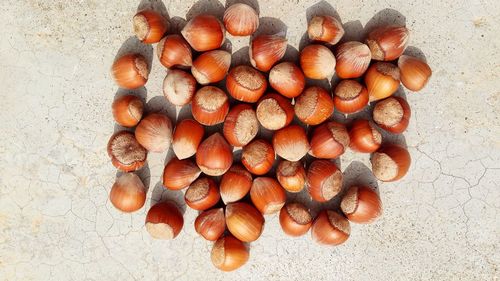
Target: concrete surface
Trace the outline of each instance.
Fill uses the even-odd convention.
[[[185,227],[178,238],[170,242],[152,240],[143,227],[144,214],[152,202],[168,198],[181,202],[183,193],[163,192],[160,180],[166,154],[151,155],[149,165],[140,175],[150,183],[146,207],[132,215],[118,213],[106,199],[116,173],[105,152],[105,146],[114,129],[110,106],[118,89],[110,77],[109,69],[117,53],[136,48],[135,40],[131,38],[131,18],[139,5],[136,1],[62,0],[3,0],[0,4],[0,79],[1,83],[0,184],[0,280],[392,280],[498,280],[500,259],[499,241],[500,173],[500,59],[500,7],[496,0],[351,1],[345,0],[324,2],[310,1],[259,1],[264,33],[286,31],[291,45],[286,57],[291,60],[304,43],[302,37],[306,28],[306,18],[315,13],[337,13],[344,23],[351,39],[361,37],[365,26],[371,27],[384,22],[406,24],[411,31],[410,53],[424,54],[435,73],[428,87],[420,93],[405,92],[413,110],[410,126],[404,136],[395,140],[407,144],[414,160],[409,175],[399,183],[379,184],[385,215],[373,225],[352,225],[352,235],[345,245],[331,248],[318,246],[307,236],[297,239],[286,238],[280,230],[276,216],[269,216],[261,239],[251,245],[251,258],[246,266],[233,273],[221,273],[212,266],[209,255],[211,244],[198,237],[193,229],[194,211],[185,210]],[[169,15],[177,25],[182,18],[208,10],[220,15],[225,4],[213,1],[176,1],[163,1]],[[146,87],[136,93],[147,96],[149,111],[164,110],[175,117],[175,109],[165,104],[161,92],[161,83],[166,72],[153,57],[153,73]],[[349,181],[375,182],[368,172],[368,157],[348,153],[341,163]],[[248,39],[229,38],[231,45],[226,45],[244,61]],[[144,46],[141,50],[151,56],[152,50]],[[141,5],[162,5],[145,1]]]

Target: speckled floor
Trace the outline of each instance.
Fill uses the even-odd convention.
[[[283,236],[276,216],[266,216],[266,226],[261,239],[251,244],[251,258],[246,266],[232,273],[221,273],[212,266],[209,256],[211,245],[195,234],[193,223],[196,212],[185,210],[185,227],[177,239],[168,242],[152,240],[143,227],[145,214],[151,203],[166,197],[181,202],[183,194],[163,191],[160,179],[166,154],[151,154],[148,168],[140,175],[150,183],[146,207],[133,215],[123,214],[114,209],[107,198],[116,173],[105,152],[106,142],[115,129],[110,110],[111,103],[118,90],[108,71],[116,55],[138,47],[131,35],[131,18],[138,7],[137,1],[119,1],[3,0],[0,4],[0,79],[1,83],[0,178],[0,280],[394,280],[498,280],[500,259],[500,193],[500,59],[500,8],[496,0],[351,1],[259,1],[263,32],[286,31],[290,46],[286,59],[293,60],[304,43],[303,37],[308,16],[319,13],[337,13],[345,24],[349,39],[362,39],[364,28],[383,23],[406,24],[411,31],[409,53],[424,54],[434,71],[434,76],[426,89],[419,93],[403,91],[412,107],[413,115],[405,137],[392,140],[406,143],[414,160],[409,175],[400,182],[378,185],[384,205],[384,216],[372,225],[352,225],[352,235],[346,244],[332,248],[315,245],[309,236],[293,239]],[[221,16],[225,4],[213,0],[156,2],[143,0],[140,6],[165,8],[175,25],[205,10]],[[174,118],[176,109],[166,105],[160,87],[166,72],[158,63],[150,47],[142,47],[142,51],[153,58],[153,75],[141,95],[147,97],[149,111],[165,110]],[[340,161],[348,184],[357,181],[377,184],[369,174],[368,156],[349,153]],[[236,54],[235,63],[245,62],[248,39],[228,38],[230,42],[224,46]]]

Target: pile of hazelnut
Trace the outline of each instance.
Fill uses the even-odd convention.
[[[167,190],[186,190],[184,196],[187,206],[200,212],[195,221],[194,229],[207,240],[214,241],[211,257],[214,266],[223,271],[235,270],[247,262],[249,255],[248,243],[258,239],[263,230],[266,215],[278,213],[281,226],[285,234],[297,237],[305,234],[311,229],[312,239],[321,244],[336,245],[344,243],[350,235],[350,223],[371,223],[382,214],[381,201],[377,192],[369,186],[350,186],[340,202],[340,210],[322,210],[315,218],[304,204],[287,202],[287,192],[296,193],[306,188],[313,201],[326,202],[338,195],[342,188],[343,174],[331,160],[340,157],[347,148],[362,153],[371,153],[372,174],[379,180],[385,182],[398,180],[407,173],[411,160],[407,149],[394,144],[382,144],[381,129],[399,135],[407,128],[411,112],[408,103],[402,98],[393,96],[401,84],[413,91],[420,91],[431,77],[431,69],[423,60],[403,54],[408,43],[409,32],[404,26],[381,26],[370,32],[364,43],[353,41],[337,44],[344,35],[342,24],[332,16],[315,16],[309,23],[307,31],[312,43],[300,51],[300,66],[290,62],[280,62],[287,47],[287,39],[278,35],[259,35],[251,39],[249,54],[251,65],[239,65],[230,69],[231,53],[220,49],[225,39],[225,31],[234,36],[251,36],[259,27],[259,16],[252,7],[239,3],[227,8],[222,22],[212,15],[204,14],[193,17],[179,34],[166,34],[169,23],[161,14],[152,10],[139,11],[133,18],[134,33],[143,43],[157,43],[157,58],[169,70],[162,86],[166,101],[178,107],[191,105],[192,119],[185,119],[174,125],[165,114],[153,113],[143,117],[144,103],[138,96],[126,95],[115,100],[112,107],[115,121],[123,127],[135,128],[135,132],[125,130],[115,133],[109,141],[107,150],[114,166],[124,172],[111,188],[110,199],[115,207],[124,212],[133,212],[143,207],[146,197],[146,187],[134,172],[145,165],[148,152],[164,152],[172,146],[175,156],[165,165],[162,183]],[[160,202],[150,208],[144,225],[154,239],[174,239],[183,227],[183,215],[173,202]],[[150,67],[142,54],[132,53],[118,58],[112,66],[113,77],[121,88],[134,89],[146,85]],[[370,102],[376,102],[372,114],[373,120],[358,119],[347,125],[331,120],[334,109],[344,114],[356,113],[366,108]],[[306,85],[306,79],[329,79],[335,74],[341,79],[331,93],[322,87]],[[205,137],[205,127],[223,123],[222,131]],[[272,140],[257,138],[261,127],[273,132]],[[234,147],[242,147],[240,163],[233,163]],[[212,84],[225,80],[226,90]],[[308,153],[311,160],[306,169],[303,159]]]

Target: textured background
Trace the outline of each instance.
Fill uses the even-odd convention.
[[[146,207],[133,215],[118,213],[106,198],[116,174],[105,152],[106,143],[115,128],[109,108],[118,89],[109,75],[109,69],[117,53],[137,48],[137,43],[131,36],[131,18],[138,7],[137,1],[102,0],[2,0],[0,4],[0,81],[1,85],[0,182],[0,280],[241,280],[428,280],[498,280],[500,259],[499,207],[500,163],[500,59],[499,5],[496,0],[342,1],[259,1],[263,32],[286,32],[290,43],[287,59],[293,59],[304,42],[303,37],[308,16],[317,13],[337,13],[345,24],[349,39],[362,39],[365,29],[384,22],[406,24],[411,31],[410,53],[425,55],[435,73],[427,88],[419,93],[406,93],[414,114],[405,137],[394,140],[407,144],[414,161],[409,175],[400,182],[379,185],[385,215],[373,225],[352,225],[352,237],[342,247],[319,247],[307,236],[297,239],[287,238],[281,233],[276,216],[269,216],[262,238],[251,245],[251,258],[247,265],[236,272],[223,274],[211,265],[209,254],[212,245],[197,236],[192,226],[196,213],[190,209],[185,211],[185,227],[177,239],[165,242],[152,240],[143,227],[145,212],[150,205],[162,197],[182,201],[182,193],[162,192],[160,178],[166,154],[150,154],[149,169],[140,174],[150,183]],[[225,4],[214,1],[176,1],[163,1],[168,13],[176,24],[206,10],[221,16]],[[149,111],[164,110],[174,118],[176,110],[165,103],[160,90],[165,71],[153,57],[153,74],[145,89],[136,92],[147,98]],[[368,157],[348,153],[341,163],[348,182],[364,181],[376,184],[367,172]],[[231,43],[224,46],[238,54],[235,62],[245,61],[247,38],[237,40],[228,36]],[[152,5],[162,8],[161,4],[143,0],[140,7]],[[141,50],[152,56],[152,48],[143,46]]]

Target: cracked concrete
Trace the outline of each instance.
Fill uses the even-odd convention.
[[[384,23],[405,23],[411,31],[410,51],[415,54],[424,54],[435,72],[427,88],[418,93],[404,91],[412,109],[412,119],[404,138],[390,138],[406,142],[413,159],[409,175],[399,182],[378,184],[384,207],[384,216],[372,225],[352,225],[352,235],[345,245],[332,248],[318,246],[307,236],[293,240],[282,234],[276,216],[268,216],[262,238],[251,244],[251,258],[246,266],[232,273],[221,273],[212,266],[209,257],[211,245],[195,234],[193,223],[196,213],[188,209],[185,213],[185,226],[178,238],[168,242],[152,240],[143,227],[144,214],[151,204],[163,198],[182,200],[182,195],[162,191],[160,181],[166,154],[150,154],[149,194],[145,208],[134,214],[123,214],[115,210],[107,198],[116,173],[105,152],[106,143],[114,128],[110,106],[117,89],[109,74],[109,68],[122,45],[131,35],[131,20],[139,1],[117,1],[5,0],[0,3],[1,18],[0,63],[1,98],[0,183],[0,280],[221,280],[225,279],[262,280],[498,280],[500,260],[500,191],[500,76],[499,48],[500,44],[500,10],[496,1],[485,0],[353,1],[344,0],[323,2],[286,0],[260,1],[260,15],[267,31],[286,30],[290,46],[286,57],[291,60],[302,46],[307,17],[318,11],[336,12],[345,24],[350,39],[361,39],[362,27]],[[171,18],[190,16],[205,10],[220,14],[224,5],[214,0],[192,1],[163,1]],[[352,160],[369,166],[368,156],[349,153],[342,159],[342,169],[358,175],[350,176],[351,180],[375,181],[363,172],[363,164],[351,165]],[[153,73],[146,87],[147,101],[161,95],[161,84],[166,72],[153,57]],[[245,61],[247,38],[236,39],[229,36],[229,48],[238,55],[236,61]],[[161,103],[162,97],[148,103],[149,110],[167,110],[170,116],[175,116],[175,109]],[[143,0],[141,6],[160,5],[154,0]]]

